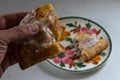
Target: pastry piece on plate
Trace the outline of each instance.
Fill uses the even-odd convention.
[[[103,39],[99,39],[93,46],[89,47],[85,50],[82,51],[80,58],[80,60],[84,62],[85,61],[89,60],[94,57],[98,55],[107,48],[108,44],[108,42]]]
[[[23,69],[25,69],[38,63],[45,60],[53,57],[57,55],[61,50],[60,45],[59,47],[59,42],[62,35],[61,34],[62,31],[61,26],[58,21],[57,15],[53,12],[53,6],[51,4],[47,4],[45,5],[44,5],[35,9],[23,18],[23,19],[20,23],[20,25],[22,25],[35,24],[39,26],[39,33],[33,37],[28,39],[21,44],[17,45],[20,46],[15,50],[17,51],[16,56],[20,66]]]
[[[106,40],[102,39],[97,39],[97,36],[93,34],[85,33],[79,33],[81,34],[76,34],[75,39],[76,40],[78,41],[79,46],[76,47],[79,47],[80,51],[79,55],[80,53],[80,58],[79,59],[83,62],[84,62],[91,59],[92,58],[98,55],[108,47],[108,42]]]

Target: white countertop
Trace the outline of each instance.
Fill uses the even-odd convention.
[[[70,16],[78,16],[87,18],[92,20],[96,22],[105,28],[110,35],[110,36],[112,40],[112,52],[110,57],[106,65],[101,69],[97,71],[90,73],[83,74],[66,72],[58,69],[49,64],[45,62],[43,62],[32,67],[24,71],[19,68],[18,64],[14,65],[10,67],[6,71],[0,80],[59,80],[63,79],[68,80],[107,80],[120,80],[120,58],[119,59],[120,54],[119,49],[120,51],[120,0],[1,0],[0,3],[0,14],[10,13],[24,11],[29,11],[38,6],[42,4],[48,3],[52,3],[54,5],[55,11],[59,16],[59,17]]]

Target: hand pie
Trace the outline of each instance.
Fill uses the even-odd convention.
[[[104,50],[107,48],[108,44],[104,39],[99,39],[93,46],[89,47],[85,50],[82,51],[80,58],[80,60],[84,62],[85,61],[89,60],[94,57],[98,55]]]
[[[77,46],[80,50],[80,51],[79,55],[80,53],[80,59],[79,57],[80,61],[84,62],[91,59],[92,58],[98,55],[104,50],[108,47],[108,42],[106,40],[102,39],[97,39],[96,35],[87,33],[81,33],[79,34],[80,33],[76,34],[75,38],[75,42],[77,40],[79,45]]]
[[[17,51],[16,56],[17,59],[19,64],[22,69],[25,69],[36,64],[49,58],[51,58],[55,56],[59,53],[61,49],[58,42],[59,42],[61,35],[61,29],[60,25],[61,26],[58,21],[58,19],[56,15],[53,11],[53,6],[51,4],[48,4],[44,5],[35,9],[23,18],[23,19],[20,23],[20,25],[37,24],[39,27],[39,33],[33,37],[28,39],[21,44],[17,45],[20,46],[15,50]]]

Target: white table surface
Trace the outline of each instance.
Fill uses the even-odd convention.
[[[98,23],[105,28],[110,35],[110,36],[112,40],[112,52],[110,57],[106,65],[101,69],[97,71],[89,73],[83,74],[66,72],[58,69],[49,64],[45,62],[43,62],[32,67],[24,71],[19,68],[18,64],[12,66],[8,68],[0,80],[59,80],[63,79],[68,80],[120,80],[120,0],[1,0],[0,3],[0,14],[10,13],[24,11],[29,11],[36,7],[37,7],[42,4],[48,3],[52,3],[53,4],[55,8],[54,11],[60,16],[58,17],[71,16],[78,16],[87,18],[97,22]]]

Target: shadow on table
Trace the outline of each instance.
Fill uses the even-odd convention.
[[[38,63],[38,67],[45,72],[45,73],[57,78],[64,79],[87,79],[89,77],[94,75],[99,72],[101,68],[97,70],[91,72],[85,73],[71,72],[62,70],[57,68],[52,65],[51,65],[47,62],[43,62],[39,64]]]

